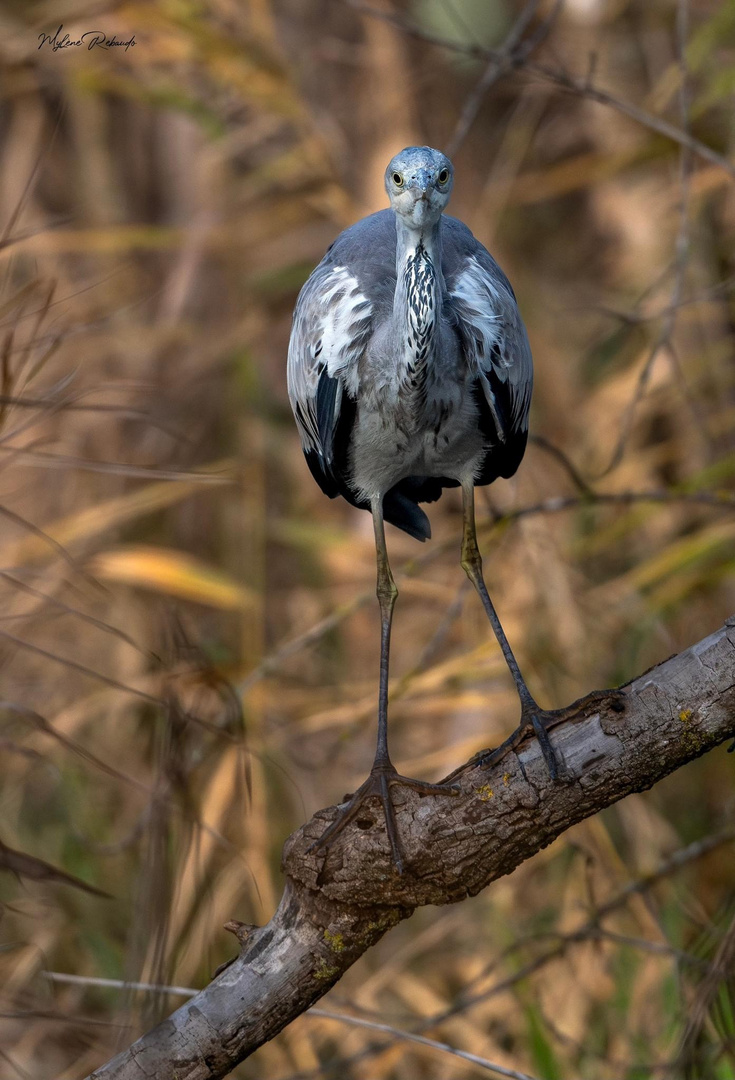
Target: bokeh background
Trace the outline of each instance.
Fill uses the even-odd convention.
[[[95,986],[97,978],[200,987],[237,948],[224,921],[266,922],[281,895],[280,847],[292,829],[360,783],[372,761],[379,643],[370,516],[324,497],[307,473],[285,395],[285,355],[296,292],[339,229],[385,203],[381,173],[403,145],[425,142],[453,153],[457,177],[451,209],[491,249],[513,281],[530,335],[537,368],[531,444],[517,477],[483,490],[479,503],[487,582],[534,693],[548,707],[625,680],[716,629],[735,608],[735,283],[733,174],[717,160],[734,156],[735,6],[710,0],[568,0],[563,4],[484,0],[153,0],[145,3],[5,0],[0,7],[0,652],[0,1077],[80,1078],[180,1003],[178,996]],[[723,748],[574,830],[481,896],[449,909],[420,911],[364,957],[327,998],[331,1010],[417,1032],[544,1080],[735,1076],[733,761]],[[429,509],[435,538],[423,547],[390,527],[389,546],[400,593],[394,629],[391,719],[394,757],[406,774],[436,779],[516,726],[518,701],[496,644],[458,563],[461,522],[456,491]],[[306,1015],[235,1071],[242,1079],[440,1080],[480,1076],[480,1066],[364,1028]],[[97,28],[135,46],[104,49],[38,47],[60,24],[71,39]],[[712,149],[709,158],[668,135],[666,125]],[[105,900],[59,878],[61,871],[113,895]]]

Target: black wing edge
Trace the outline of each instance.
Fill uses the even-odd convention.
[[[492,444],[487,451],[479,475],[474,482],[476,486],[488,485],[498,478],[510,478],[515,474],[523,458],[527,444],[528,432],[527,428],[514,427],[511,420],[512,408],[509,384],[500,379],[490,370],[485,375],[493,394],[497,419],[494,415],[479,379],[473,383],[472,390],[479,413],[480,427],[484,438]],[[498,431],[498,422],[502,430]]]
[[[314,449],[303,451],[309,469],[323,492],[331,498],[342,495],[351,505],[370,511],[369,501],[358,499],[347,481],[350,439],[356,412],[356,403],[343,391],[339,414],[335,424],[334,416],[337,388],[337,381],[325,373],[320,377],[317,393],[317,423],[322,451]],[[428,516],[418,507],[418,502],[433,502],[440,498],[443,487],[458,486],[457,481],[444,478],[409,477],[403,480],[386,493],[383,504],[384,519],[421,542],[432,537]]]
[[[316,399],[316,418],[321,450],[305,450],[304,455],[310,471],[324,493],[333,499],[340,495],[359,509],[370,510],[369,501],[357,499],[347,481],[351,435],[356,413],[356,402],[343,389],[338,416],[334,420],[339,387],[338,380],[329,376],[325,369],[319,377]],[[431,529],[428,517],[419,507],[419,502],[433,502],[439,499],[445,487],[459,487],[459,482],[451,478],[414,476],[405,478],[386,493],[383,503],[384,519],[421,542],[431,538]],[[485,410],[492,424],[492,416],[486,402]],[[491,437],[496,438],[494,424]],[[516,465],[507,475],[515,471]]]
[[[339,380],[331,376],[323,369],[318,380],[316,398],[316,425],[319,438],[319,449],[304,449],[304,455],[310,470],[323,492],[331,498],[341,495],[354,505],[359,505],[345,481],[348,463],[349,445],[356,412],[356,404],[343,388],[341,394],[339,412],[336,411]]]

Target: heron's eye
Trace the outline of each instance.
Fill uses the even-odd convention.
[[[394,184],[398,187],[402,187],[404,183],[403,177],[398,173],[394,172],[392,177]]]
[[[449,178],[449,172],[446,168],[442,169],[437,178],[439,184],[442,185],[446,184]]]

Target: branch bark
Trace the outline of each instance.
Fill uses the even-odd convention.
[[[550,782],[536,739],[525,741],[491,769],[468,762],[455,776],[462,790],[457,798],[421,798],[407,788],[397,817],[407,866],[403,878],[393,868],[381,813],[366,814],[325,853],[307,850],[334,817],[335,808],[321,811],[285,843],[283,861],[286,883],[282,902],[268,925],[244,935],[240,956],[197,995],[123,1053],[95,1071],[88,1080],[213,1080],[224,1075],[318,1000],[366,950],[387,931],[422,905],[453,903],[475,894],[537,852],[574,824],[634,792],[645,790],[678,768],[735,735],[735,615],[716,633],[637,678],[618,693],[595,694],[560,712],[551,738],[574,779],[564,784]]]

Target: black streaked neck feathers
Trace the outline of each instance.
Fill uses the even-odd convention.
[[[394,312],[407,358],[409,373],[413,377],[426,370],[426,363],[432,352],[441,306],[442,273],[441,268],[441,219],[432,225],[419,229],[408,228],[398,216],[397,222],[396,272],[397,276],[394,304]]]

